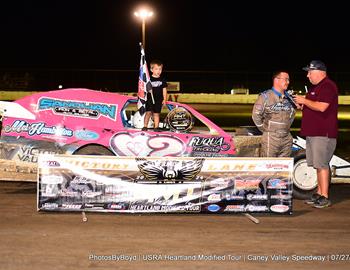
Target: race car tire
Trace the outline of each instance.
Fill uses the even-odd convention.
[[[306,199],[310,198],[312,194],[316,191],[317,187],[317,176],[316,169],[307,166],[306,159],[306,154],[301,154],[294,157],[294,165],[292,178],[293,180],[293,197],[297,199]]]
[[[85,146],[82,146],[84,147],[80,148],[73,153],[73,155],[99,155],[108,156],[112,156],[114,155],[112,151],[111,151],[105,147],[100,145],[89,145]]]

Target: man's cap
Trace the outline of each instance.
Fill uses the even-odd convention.
[[[322,61],[318,60],[314,60],[312,61],[311,61],[309,65],[303,68],[303,70],[308,71],[312,70],[316,70],[327,71],[327,67],[326,66]]]

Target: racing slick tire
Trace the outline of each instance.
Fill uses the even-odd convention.
[[[306,158],[306,154],[301,154],[294,157],[294,165],[292,178],[293,180],[293,197],[297,199],[306,199],[310,198],[312,194],[316,191],[317,187],[317,174],[316,169],[307,166]]]
[[[75,155],[99,155],[108,156],[112,156],[114,155],[112,151],[111,151],[105,147],[100,145],[89,145],[85,146],[82,146],[84,147],[80,148],[73,153]]]

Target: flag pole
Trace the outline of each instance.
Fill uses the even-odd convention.
[[[145,53],[142,42],[139,43],[139,44],[141,48],[141,53],[143,57],[145,57]],[[150,92],[152,100],[152,103],[155,104],[153,93],[153,89],[152,89],[148,92]]]

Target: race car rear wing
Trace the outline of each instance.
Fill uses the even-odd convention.
[[[5,116],[7,117],[11,117],[27,119],[34,120],[36,119],[35,115],[25,108],[23,107],[19,104],[14,102],[0,101],[0,119]]]

